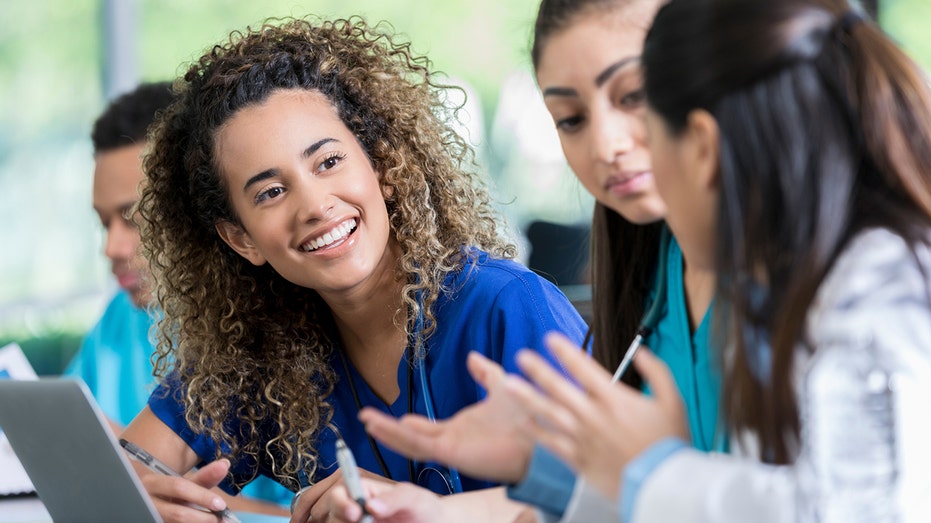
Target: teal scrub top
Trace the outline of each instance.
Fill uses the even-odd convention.
[[[80,348],[64,372],[65,376],[83,379],[96,400],[101,410],[107,417],[124,426],[128,425],[146,404],[149,395],[154,389],[153,367],[150,358],[154,349],[153,341],[148,337],[153,321],[146,310],[136,307],[127,292],[121,290],[113,297],[99,321],[85,337]]]
[[[645,343],[669,368],[681,394],[688,415],[693,447],[703,451],[727,451],[727,436],[719,417],[719,405],[721,397],[721,376],[720,353],[712,349],[709,342],[713,300],[695,331],[691,332],[685,296],[683,272],[684,264],[681,250],[674,236],[670,235],[666,259],[657,269],[663,270],[667,279],[665,305],[657,324]],[[645,391],[649,394],[649,387],[645,385]]]

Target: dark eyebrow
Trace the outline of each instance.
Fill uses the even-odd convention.
[[[336,138],[331,138],[327,137],[329,138],[324,138],[312,144],[303,152],[302,157],[304,158],[308,158],[320,149],[324,144],[331,142],[337,142]]]
[[[595,79],[595,83],[596,87],[600,87],[612,77],[616,71],[626,66],[632,62],[638,61],[640,57],[638,56],[631,56],[620,60],[609,66],[598,75]]]
[[[278,175],[278,169],[268,169],[248,179],[243,188],[243,192],[247,192],[249,187],[254,184],[270,178],[274,177]]]
[[[546,87],[542,93],[544,97],[549,96],[577,96],[578,94],[576,90],[572,88],[562,87]]]
[[[612,77],[617,71],[633,62],[639,61],[640,56],[631,56],[622,59],[610,65],[594,78],[596,87],[600,87]],[[578,96],[578,92],[575,89],[567,87],[548,87],[542,90],[543,97],[552,96],[563,96],[567,97]]]
[[[279,173],[277,169],[269,169],[255,175],[248,179],[243,188],[244,192],[247,191],[250,186],[261,181],[277,176]],[[330,142],[339,142],[334,138],[328,138],[324,138],[312,144],[303,151],[302,158],[307,158],[311,156],[316,152],[324,145]]]

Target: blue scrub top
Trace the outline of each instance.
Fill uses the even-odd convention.
[[[514,355],[523,348],[538,350],[550,361],[556,363],[543,346],[543,338],[548,331],[559,331],[578,344],[582,343],[587,326],[574,307],[557,287],[516,262],[492,258],[485,253],[479,253],[476,263],[448,276],[445,284],[446,291],[435,304],[436,330],[427,341],[426,372],[437,418],[444,419],[485,397],[485,393],[466,371],[465,360],[470,351],[477,351],[498,362],[509,372],[518,373]],[[412,400],[414,413],[426,415],[425,395],[417,371],[413,375],[413,388],[409,387],[409,363],[402,359],[396,371],[401,394],[390,406],[378,398],[348,361],[349,376],[345,372],[339,353],[335,351],[329,367],[338,375],[334,391],[329,399],[333,409],[332,426],[336,427],[354,454],[359,468],[384,475],[357,416],[358,410],[347,380],[351,379],[363,406],[371,406],[395,417],[408,413],[408,400]],[[160,394],[157,390],[148,403],[155,414],[184,439],[205,462],[214,460],[216,445],[205,435],[193,435],[184,422],[183,406],[169,395]],[[434,464],[414,463],[414,477],[411,478],[408,459],[379,444],[379,450],[387,465],[387,473],[395,480],[414,482],[440,494],[449,494],[444,468]],[[322,433],[317,443],[318,467],[310,482],[317,482],[336,471],[335,433],[328,427]],[[231,473],[236,482],[248,479],[257,467],[260,474],[273,476],[268,463],[258,463],[245,457],[232,463]],[[492,486],[492,483],[462,476],[462,486],[465,491]],[[220,487],[235,494],[235,487],[227,480]],[[237,422],[229,422],[231,433],[236,433]],[[162,386],[179,386],[175,379]]]

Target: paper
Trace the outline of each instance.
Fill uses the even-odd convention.
[[[33,485],[12,449],[0,426],[0,495],[26,494],[35,492]],[[37,376],[34,370],[17,344],[13,343],[0,348],[0,379],[35,380]]]

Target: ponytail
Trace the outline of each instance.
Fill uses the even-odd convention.
[[[853,105],[859,108],[865,148],[875,167],[882,175],[886,184],[913,202],[919,212],[927,217],[931,217],[931,85],[922,70],[873,23],[853,23],[846,27],[841,16],[842,43],[849,49],[851,93]]]

